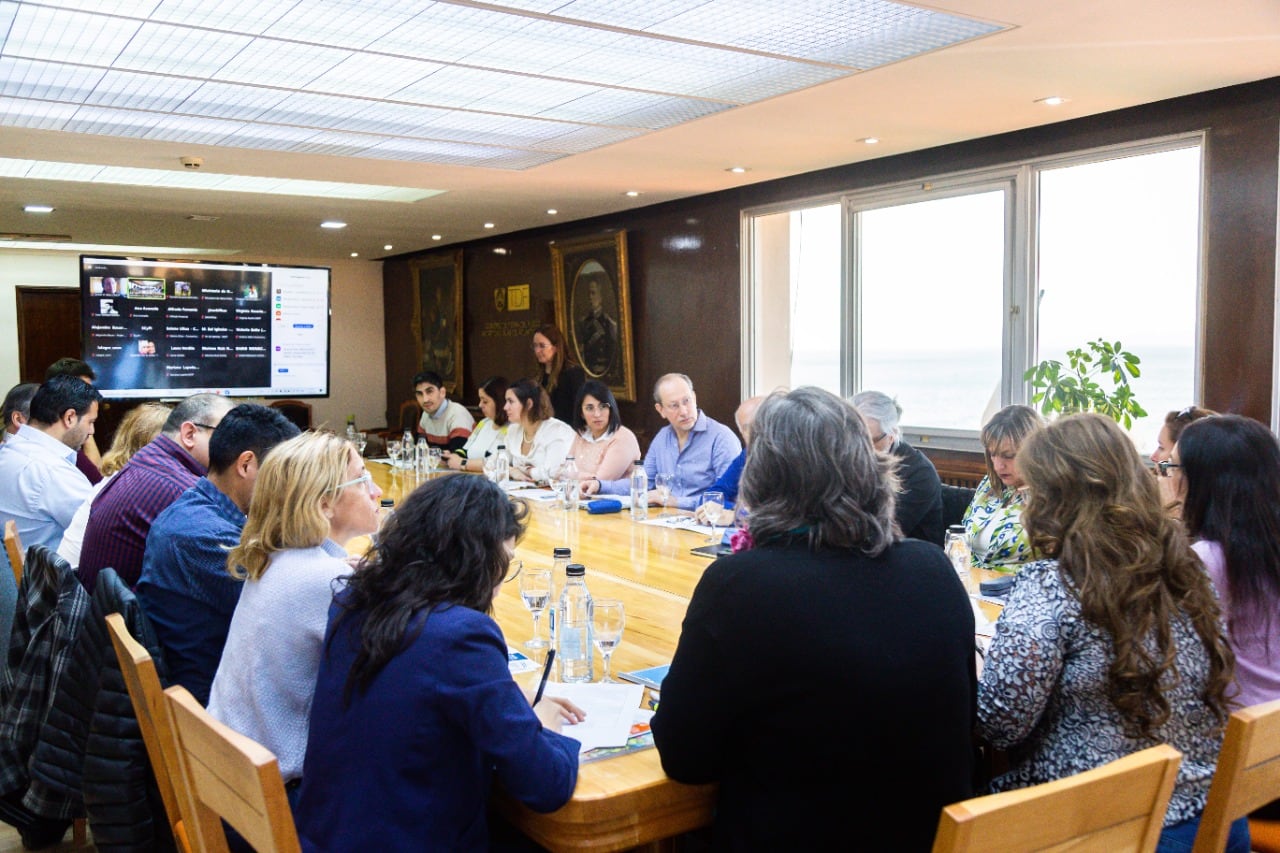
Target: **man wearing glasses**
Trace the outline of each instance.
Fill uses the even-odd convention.
[[[101,491],[92,503],[77,573],[83,585],[91,594],[99,570],[108,567],[114,568],[123,582],[133,588],[140,576],[146,537],[156,516],[206,473],[209,461],[209,439],[215,427],[237,403],[230,398],[213,394],[195,394],[176,405],[158,436],[138,451]]]
[[[730,428],[710,418],[698,408],[691,379],[684,374],[672,373],[660,377],[654,388],[655,409],[669,422],[655,436],[643,458],[649,484],[653,484],[659,472],[675,473],[675,483],[667,504],[683,509],[694,510],[700,497],[726,470],[742,450],[742,444]],[[629,480],[602,481],[593,479],[582,482],[582,490],[585,495],[596,494],[626,495],[629,491]],[[651,488],[646,496],[651,506],[660,500],[656,490]]]
[[[156,517],[147,536],[137,594],[154,628],[172,681],[186,687],[202,704],[206,704],[242,585],[227,572],[227,552],[240,541],[259,466],[274,446],[299,434],[299,428],[275,408],[255,404],[242,404],[228,411],[208,441],[209,471]]]

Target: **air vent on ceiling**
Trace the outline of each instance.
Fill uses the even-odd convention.
[[[71,236],[63,234],[47,234],[12,232],[0,232],[0,241],[46,242],[54,243],[59,242],[67,242],[71,241]]]

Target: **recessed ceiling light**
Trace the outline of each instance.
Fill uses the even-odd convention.
[[[508,249],[501,247],[497,247],[493,249],[493,253],[500,255],[504,255],[508,254]]]
[[[485,222],[482,226],[486,229],[493,229],[495,226],[495,224],[491,222]]]
[[[438,241],[442,239],[442,235],[438,234],[434,234],[430,236],[433,241]]]
[[[860,140],[863,144],[876,144],[880,141],[878,137],[867,137]]]
[[[558,212],[558,210],[554,208],[549,208],[551,209],[547,209],[546,213],[549,215],[556,215]]]
[[[386,244],[385,243],[384,248],[385,251],[389,251],[393,249],[393,245],[391,244]]]
[[[726,171],[737,174],[741,174],[746,172],[749,170],[745,167],[741,166],[734,166],[726,169]]]
[[[1043,104],[1049,106],[1055,106],[1060,105],[1066,102],[1068,98],[1056,95],[1035,100],[1035,103]]]
[[[359,253],[357,252],[352,252],[350,256],[354,258],[359,257]]]
[[[186,216],[186,219],[190,221],[209,222],[217,221],[220,217],[213,215],[204,215],[195,214]]]
[[[32,204],[24,205],[24,211],[30,213],[41,213],[41,214],[53,212],[55,208],[48,205]]]
[[[637,197],[641,195],[640,191],[633,190],[629,190],[624,193],[627,197],[633,197],[631,198]]]
[[[335,220],[327,220],[320,223],[320,227],[335,230],[347,227],[347,223]]]

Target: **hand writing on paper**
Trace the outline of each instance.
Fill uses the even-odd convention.
[[[565,724],[575,725],[586,719],[586,712],[580,706],[565,698],[544,695],[534,708],[535,712],[544,726],[559,733]]]

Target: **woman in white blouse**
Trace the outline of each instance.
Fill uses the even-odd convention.
[[[626,477],[636,459],[641,458],[638,440],[633,431],[622,424],[614,395],[604,383],[590,378],[583,385],[577,397],[573,424],[576,434],[570,452],[573,457],[581,479],[619,480]]]
[[[483,472],[485,459],[506,441],[508,419],[504,408],[505,396],[508,384],[504,376],[491,376],[478,387],[478,404],[483,417],[474,427],[461,452],[455,453],[446,450],[441,458],[447,468],[460,471]]]
[[[562,465],[574,440],[574,431],[568,424],[555,418],[549,395],[531,379],[520,379],[508,387],[505,397],[505,411],[509,421],[507,436],[507,449],[511,457],[510,476],[512,480],[543,483],[550,480],[553,472]]]

